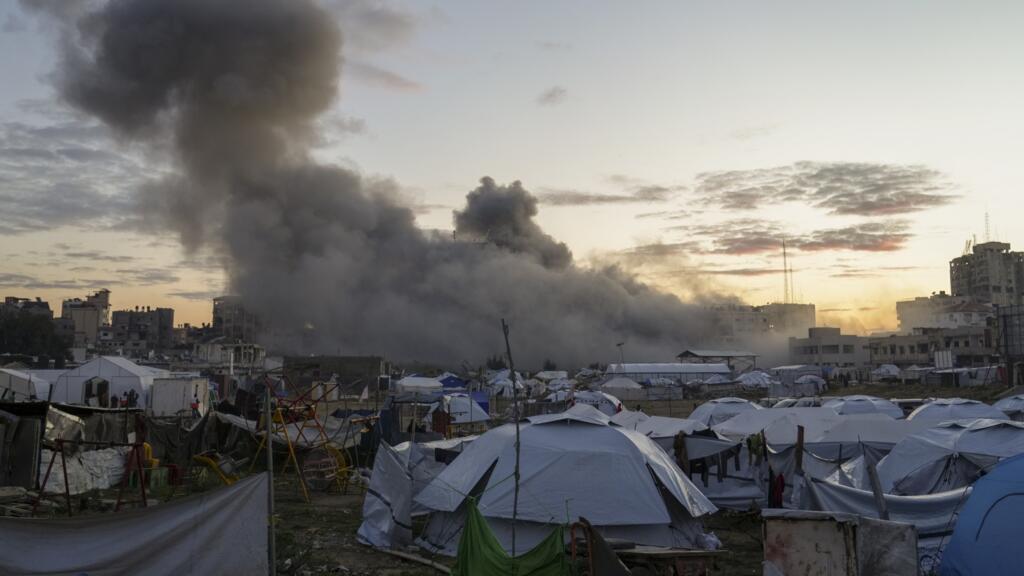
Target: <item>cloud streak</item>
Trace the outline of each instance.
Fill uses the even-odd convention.
[[[808,204],[834,215],[876,216],[891,216],[918,212],[949,204],[958,198],[941,173],[923,166],[867,163],[831,162],[798,162],[791,165],[772,168],[702,173],[697,176],[696,196],[706,204],[727,210],[754,210],[765,206],[789,203]]]

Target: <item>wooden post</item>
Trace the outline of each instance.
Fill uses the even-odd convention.
[[[274,470],[272,445],[270,439],[273,433],[271,390],[268,385],[265,390],[266,394],[264,412],[267,449],[266,461],[268,478],[268,552],[269,576],[276,576],[276,541],[274,521]]]
[[[887,504],[885,500],[876,468],[874,464],[869,462],[867,465],[867,470],[880,520],[889,520],[889,514],[887,508]]]
[[[804,426],[797,426],[797,438],[795,458],[796,466],[796,471],[799,475],[803,473],[803,464],[804,442]]]

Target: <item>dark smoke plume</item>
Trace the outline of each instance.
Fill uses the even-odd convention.
[[[585,269],[574,264],[569,249],[543,232],[534,220],[537,200],[517,182],[501,187],[487,177],[467,197],[466,209],[455,213],[456,240],[417,229],[412,210],[399,202],[393,182],[367,179],[350,170],[310,161],[311,124],[336,98],[342,38],[332,16],[309,0],[113,0],[68,24],[58,84],[65,100],[98,118],[125,137],[172,150],[178,175],[149,185],[140,196],[145,216],[178,232],[186,248],[210,247],[226,257],[229,287],[263,315],[271,329],[270,344],[281,352],[378,353],[394,359],[418,359],[452,364],[465,360],[475,363],[502,348],[498,318],[510,319],[517,356],[528,367],[547,357],[567,366],[614,359],[616,342],[627,341],[627,353],[634,361],[671,359],[683,345],[692,344],[707,325],[701,312],[638,282],[617,268]]]

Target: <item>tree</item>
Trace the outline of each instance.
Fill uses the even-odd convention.
[[[65,361],[69,358],[69,354],[66,343],[56,335],[53,322],[48,317],[23,311],[16,312],[0,313],[0,354],[20,354],[48,359],[53,358],[57,368],[63,367]]]
[[[507,364],[504,357],[499,354],[487,358],[486,365],[488,369],[493,370],[501,370],[507,368]]]
[[[545,359],[543,365],[543,371],[553,371],[558,369],[555,363],[549,359]]]

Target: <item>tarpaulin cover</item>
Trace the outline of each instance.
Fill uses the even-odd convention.
[[[265,574],[268,570],[267,547],[267,506],[268,486],[266,473],[244,479],[232,486],[147,508],[113,514],[67,519],[40,519],[0,518],[0,574],[24,576],[33,575],[75,575],[130,576],[144,574],[151,576],[198,576],[214,574],[223,576]]]
[[[975,484],[971,494],[959,515],[954,532],[942,557],[940,573],[944,576],[957,576],[1019,573],[1024,563],[1024,548],[1020,544],[1019,524],[1024,511],[1024,456],[1016,456],[1001,463]]]
[[[561,525],[556,525],[550,535],[526,553],[513,558],[506,553],[490,529],[486,521],[478,510],[474,500],[469,498],[466,522],[463,529],[458,551],[456,563],[452,571],[452,576],[559,576],[572,574],[565,557],[563,529]]]
[[[897,496],[886,494],[885,500],[890,520],[912,524],[917,528],[919,541],[919,556],[922,569],[926,572],[934,567],[941,554],[941,546],[947,542],[956,521],[956,514],[970,493],[971,487],[941,493],[919,496]],[[843,512],[868,517],[879,518],[873,492],[838,485],[820,479],[808,478],[807,487],[808,498],[804,508],[824,511]]]
[[[391,548],[399,548],[412,542],[411,504],[413,493],[412,478],[409,472],[407,457],[399,453],[385,442],[381,441],[375,458],[373,470],[363,507],[363,521],[358,530],[357,537],[360,542],[376,547]]]

